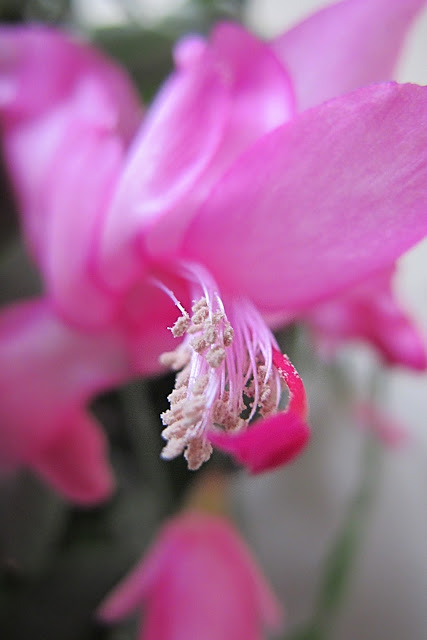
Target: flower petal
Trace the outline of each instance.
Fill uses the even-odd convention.
[[[425,0],[348,0],[333,4],[312,15],[294,28],[275,39],[272,43],[273,49],[290,73],[295,86],[299,109],[305,109],[369,83],[391,80],[393,76],[393,70],[408,30],[417,12],[426,4]]]
[[[0,317],[0,460],[8,467],[28,466],[54,482],[55,487],[65,492],[69,497],[84,502],[94,501],[103,497],[111,488],[111,479],[108,464],[104,457],[104,440],[95,423],[86,412],[86,403],[98,392],[128,378],[130,374],[125,357],[125,349],[120,337],[110,332],[80,334],[62,323],[52,312],[47,301],[36,301],[16,305],[5,310]]]
[[[427,234],[427,87],[389,83],[365,88],[307,111],[290,123],[266,135],[239,159],[213,190],[189,227],[179,255],[183,258],[201,262],[210,270],[221,289],[233,295],[246,295],[264,312],[291,311],[311,305],[392,265],[399,255]]]
[[[102,327],[111,322],[118,301],[96,277],[94,265],[96,233],[105,209],[108,205],[121,167],[123,156],[123,146],[117,138],[113,138],[109,132],[94,129],[85,123],[71,122],[53,159],[53,163],[56,168],[54,178],[46,187],[45,202],[50,219],[46,229],[45,248],[42,267],[44,272],[47,290],[54,300],[56,306],[67,320],[84,327]]]
[[[227,111],[228,93],[216,69],[208,60],[204,72],[200,74],[198,66],[184,69],[173,74],[153,103],[135,140],[103,229],[100,273],[110,288],[123,289],[141,273],[142,255],[136,250],[135,241],[143,223],[174,207],[189,190],[208,164],[220,141]]]
[[[98,611],[98,617],[108,622],[121,618],[144,601],[147,606],[142,637],[147,640],[165,640],[172,637],[176,640],[229,640],[234,639],[259,640],[263,627],[278,629],[281,623],[281,607],[247,548],[234,529],[225,519],[200,512],[185,512],[171,520],[165,525],[151,548],[139,564],[109,596]],[[167,602],[168,616],[163,614]]]
[[[272,470],[292,461],[301,453],[307,444],[310,436],[310,430],[304,421],[294,413],[282,412],[263,420],[259,421],[244,431],[236,434],[227,434],[218,431],[210,432],[209,438],[214,446],[230,454],[240,463],[246,467],[254,474]]]
[[[112,271],[109,282],[119,278],[121,270],[127,263],[129,272],[141,270],[135,244],[135,234],[140,234],[140,253],[169,254],[179,242],[189,220],[212,186],[237,156],[260,136],[290,119],[294,110],[294,99],[287,73],[267,45],[236,24],[220,22],[206,43],[192,35],[178,43],[175,56],[178,61],[178,70],[163,90],[148,116],[120,186],[110,214],[105,238],[106,250],[114,256],[114,268],[108,265],[108,272]],[[104,274],[107,266],[101,267]]]
[[[334,351],[339,344],[346,340],[357,339],[366,340],[375,347],[388,365],[402,365],[415,370],[424,370],[427,366],[426,344],[418,329],[396,299],[391,286],[391,273],[389,269],[385,274],[373,279],[347,292],[343,295],[312,310],[306,319],[307,324],[314,335],[316,343],[322,352]]]
[[[122,144],[127,145],[140,119],[141,111],[137,97],[124,71],[89,46],[59,31],[39,26],[0,28],[0,120],[3,130],[4,148],[7,165],[13,179],[20,205],[27,240],[35,257],[42,261],[45,254],[46,229],[50,221],[50,210],[45,191],[51,188],[62,160],[69,160],[65,153],[61,156],[57,153],[71,126],[77,121],[86,124],[88,128],[108,135]],[[74,196],[77,211],[77,195],[84,201],[85,192],[76,188]],[[89,176],[94,174],[94,166],[88,166]]]
[[[96,421],[82,411],[77,411],[63,419],[59,433],[49,442],[48,446],[40,451],[32,464],[32,468],[57,491],[61,493],[70,500],[83,504],[94,504],[104,500],[110,496],[114,487],[114,480],[107,459],[107,444],[106,439]]]

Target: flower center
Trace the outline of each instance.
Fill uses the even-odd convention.
[[[176,350],[161,354],[161,362],[177,372],[175,386],[168,398],[171,408],[160,416],[165,427],[162,434],[167,443],[162,452],[163,459],[171,459],[183,453],[191,470],[197,469],[211,456],[212,448],[208,435],[211,430],[218,429],[228,432],[237,432],[246,429],[251,421],[257,417],[265,418],[277,412],[281,396],[282,384],[286,379],[287,360],[280,354],[275,339],[258,312],[248,300],[232,300],[227,303],[227,313],[214,280],[200,266],[186,266],[186,276],[193,285],[194,300],[190,315],[171,292],[162,283],[156,282],[172,299],[182,313],[170,330],[175,337],[184,339]]]

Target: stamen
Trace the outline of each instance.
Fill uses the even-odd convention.
[[[165,427],[162,434],[167,443],[162,452],[163,459],[171,459],[184,452],[189,468],[195,470],[211,456],[212,448],[207,435],[213,429],[221,429],[227,432],[235,432],[247,429],[250,422],[258,416],[264,418],[277,412],[280,400],[282,383],[286,384],[290,391],[289,408],[298,413],[304,411],[297,379],[303,385],[288,359],[279,352],[274,338],[262,318],[250,302],[245,300],[233,301],[225,306],[210,275],[197,266],[186,266],[185,277],[193,283],[195,296],[190,315],[169,289],[160,283],[162,289],[173,301],[182,314],[170,329],[174,336],[185,338],[175,351],[161,355],[161,362],[175,370],[183,369],[177,374],[174,391],[169,395],[170,409],[160,416]]]

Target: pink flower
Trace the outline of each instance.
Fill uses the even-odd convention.
[[[342,341],[364,339],[376,348],[387,365],[401,365],[420,371],[427,367],[426,349],[423,338],[408,316],[395,299],[392,289],[390,270],[376,277],[344,294],[335,300],[323,304],[311,311],[306,320],[319,350],[327,356],[331,355]]]
[[[413,85],[380,84],[353,91],[298,115],[288,73],[274,52],[287,40],[265,45],[236,24],[219,24],[208,41],[192,35],[175,47],[176,69],[160,91],[128,148],[139,109],[126,79],[100,57],[60,34],[38,28],[2,32],[4,55],[0,73],[0,93],[5,153],[22,207],[24,232],[45,279],[45,313],[72,339],[94,340],[86,355],[94,370],[89,381],[82,375],[66,402],[82,411],[93,393],[129,377],[154,371],[161,351],[163,363],[179,371],[169,413],[163,414],[166,459],[184,452],[192,469],[210,456],[211,442],[229,451],[255,472],[274,467],[293,458],[307,442],[306,403],[302,384],[289,361],[281,355],[263,317],[272,314],[296,315],[391,267],[398,256],[426,234],[427,89]],[[22,424],[31,424],[33,395],[24,383],[26,353],[18,331],[16,345],[23,361],[15,379],[19,394],[9,397],[5,440],[20,461],[36,468],[40,449],[32,445],[35,436],[29,427],[26,457],[20,457]],[[340,11],[345,28],[356,5],[362,21],[370,21],[375,4],[379,30],[385,17],[394,24],[393,39],[381,58],[391,59],[414,11],[407,13],[402,2],[361,3],[351,0],[329,15],[333,25]],[[63,369],[74,366],[66,348],[60,365],[45,368],[45,404],[55,406],[54,393]],[[47,434],[42,446],[47,446],[62,424],[62,418],[40,423],[35,431]],[[97,362],[107,334],[111,351],[105,377],[98,375]],[[32,345],[31,357],[44,368],[44,349],[51,350],[47,339]],[[291,391],[287,410],[278,411],[283,382]],[[3,371],[10,367],[9,334],[4,333]],[[365,40],[358,39],[364,53],[359,64],[366,66]],[[303,27],[300,46],[310,54]],[[257,413],[266,419],[248,427]],[[172,352],[173,336],[181,340]],[[67,490],[73,496],[72,477]]]
[[[98,501],[109,495],[114,484],[105,453],[105,438],[86,406],[97,392],[118,384],[131,374],[124,335],[114,327],[82,332],[71,316],[64,319],[61,300],[64,295],[82,306],[98,307],[98,313],[105,313],[110,300],[92,281],[90,263],[95,230],[119,171],[130,138],[140,120],[141,110],[129,81],[123,72],[92,49],[58,32],[34,26],[34,28],[0,29],[0,120],[3,132],[3,150],[19,203],[23,230],[29,249],[43,276],[46,292],[43,298],[11,305],[0,315],[0,464],[5,469],[25,465],[35,470],[69,498],[86,503]]]
[[[278,629],[281,622],[281,608],[246,546],[229,523],[221,517],[194,512],[187,512],[169,521],[160,533],[154,544],[140,563],[107,598],[98,611],[99,618],[106,622],[115,622],[145,604],[146,612],[140,638],[146,640],[245,640],[261,640],[263,628]]]

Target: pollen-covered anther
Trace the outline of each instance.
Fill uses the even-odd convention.
[[[159,360],[161,364],[174,370],[178,371],[187,365],[189,361],[191,356],[191,352],[185,347],[179,347],[178,349],[169,352],[165,352],[160,355]]]
[[[208,383],[208,377],[207,375],[203,375],[196,380],[192,386],[192,391],[193,395],[202,395],[204,392]]]
[[[198,423],[202,416],[206,405],[206,401],[203,395],[201,396],[196,396],[192,398],[187,400],[183,409],[183,419],[187,426],[192,426]]]
[[[189,383],[190,371],[190,367],[187,365],[183,370],[178,372],[175,379],[175,389],[181,389],[183,386],[185,389],[185,391],[187,391],[188,381]]]
[[[225,349],[218,345],[210,348],[205,355],[205,358],[210,367],[214,368],[218,368],[223,362],[225,358],[226,354]]]
[[[180,439],[184,438],[186,435],[186,430],[185,426],[180,423],[182,422],[178,422],[175,424],[173,424],[165,428],[161,433],[162,436],[165,440]]]
[[[230,406],[226,365],[226,350],[232,345],[234,333],[224,310],[222,301],[214,290],[208,290],[204,296],[193,302],[191,315],[187,313],[180,303],[172,296],[182,315],[170,329],[175,337],[183,337],[186,333],[183,343],[174,351],[162,355],[161,362],[176,370],[181,362],[183,370],[177,374],[175,388],[169,396],[170,410],[163,413],[161,417],[165,428],[162,432],[163,438],[168,441],[162,453],[162,457],[169,459],[184,452],[190,469],[196,469],[211,456],[212,448],[208,439],[208,433],[215,423],[227,430],[237,430],[246,424],[240,417],[244,402],[234,400]]]
[[[189,470],[196,470],[200,468],[202,464],[208,460],[212,454],[212,446],[209,441],[201,437],[196,437],[189,441],[184,456],[188,463]]]
[[[205,329],[203,334],[203,338],[206,344],[211,345],[212,345],[217,341],[218,337],[218,332],[214,325],[211,323],[205,323]],[[227,346],[229,345],[224,345]]]
[[[172,333],[174,337],[182,337],[187,331],[190,325],[190,319],[188,313],[184,312],[183,315],[178,318],[172,327],[168,327]]]
[[[191,340],[190,344],[194,351],[200,354],[204,352],[208,346],[205,339],[201,336],[196,336]]]
[[[214,326],[218,326],[223,319],[225,318],[225,313],[220,310],[218,310],[214,312],[212,316],[212,322]],[[229,326],[230,326],[228,322],[227,320],[228,327]]]
[[[206,298],[203,297],[197,301],[193,302],[192,310],[193,314],[191,318],[191,322],[195,325],[201,325],[209,316],[209,311],[208,304]]]
[[[160,456],[164,459],[169,460],[173,459],[182,454],[186,445],[185,438],[171,438],[167,443],[163,449]]]
[[[223,332],[223,342],[225,347],[228,347],[232,345],[234,336],[234,331],[230,324],[227,322]]]
[[[171,406],[175,405],[185,399],[186,395],[187,395],[187,391],[186,387],[182,386],[181,387],[175,388],[173,390],[168,396],[167,398],[170,403]]]

